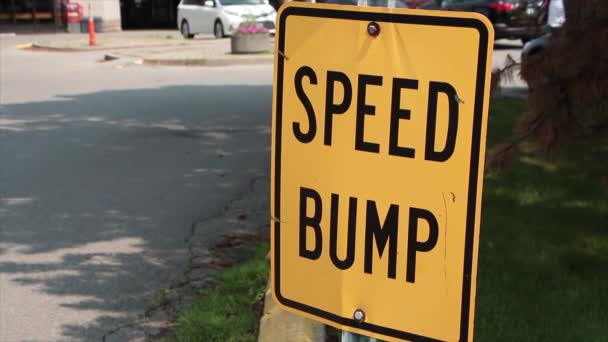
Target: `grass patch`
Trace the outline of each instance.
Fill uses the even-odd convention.
[[[602,186],[601,177],[607,174],[608,144],[597,146],[568,141],[563,149],[547,158],[540,157],[534,144],[527,144],[508,168],[499,174],[489,174],[485,178],[479,261],[475,336],[477,341],[608,341],[608,194]],[[488,135],[488,148],[510,137],[515,122],[525,105],[521,99],[494,99],[491,108]]]
[[[160,289],[154,297],[154,299],[147,305],[145,310],[144,313],[144,318],[149,318],[152,313],[159,308],[164,306],[168,304],[168,300],[167,296],[170,292],[169,289]]]
[[[257,247],[254,257],[248,262],[222,271],[217,278],[217,287],[210,292],[199,302],[188,308],[180,314],[177,320],[177,328],[175,340],[179,342],[197,342],[201,341],[212,342],[253,342],[257,340],[259,316],[258,309],[258,304],[263,300],[266,289],[269,265],[266,257],[268,250],[268,244],[264,243]]]
[[[608,143],[592,146],[570,141],[558,152],[547,158],[539,156],[534,144],[528,144],[507,169],[498,174],[485,175],[482,224],[481,231],[475,326],[475,340],[485,342],[533,341],[537,342],[608,341],[608,195],[600,180],[607,173]],[[261,246],[252,261],[224,272],[219,278],[219,285],[206,299],[187,310],[178,318],[177,341],[255,341],[257,337],[257,317],[253,306],[264,292],[268,267],[265,257],[268,245]],[[499,98],[492,101],[488,135],[489,148],[511,137],[514,124],[524,107],[524,100]],[[337,341],[338,331],[330,329],[332,335]]]

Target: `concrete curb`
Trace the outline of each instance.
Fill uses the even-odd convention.
[[[28,49],[40,51],[53,52],[88,52],[99,51],[120,50],[133,49],[144,48],[165,47],[167,44],[158,44],[140,45],[118,46],[111,47],[107,46],[84,47],[80,48],[58,47],[47,46],[42,44],[36,43],[31,43],[29,44],[18,45],[17,48],[22,49]],[[185,46],[183,45],[176,45],[176,47]]]
[[[247,58],[200,58],[194,59],[190,58],[174,59],[162,59],[146,58],[141,56],[110,52],[104,55],[104,61],[110,61],[125,57],[127,58],[134,59],[136,64],[154,65],[163,66],[189,66],[187,67],[200,66],[210,67],[217,66],[246,65],[272,64],[274,60],[273,54],[265,54],[257,57]],[[38,51],[57,52],[84,52],[121,50],[161,46],[165,45],[155,45],[114,47],[70,48],[51,47],[35,43],[16,45],[17,49],[25,49]]]
[[[270,285],[270,278],[269,285],[265,297],[264,309],[260,324],[258,342],[276,342],[280,341],[299,342],[325,342],[325,326],[322,324],[292,313],[285,311],[278,307],[272,295]]]
[[[18,49],[32,49],[33,45],[32,43],[28,43],[26,44],[20,44],[15,47]]]
[[[211,58],[191,59],[173,59],[169,60],[153,59],[141,58],[138,60],[138,64],[171,66],[207,66],[205,67],[214,66],[245,65],[272,64],[274,60],[273,56],[270,55],[266,58],[237,59],[215,59]]]
[[[101,50],[103,49],[95,48],[63,48],[46,46],[35,43],[32,43],[28,49],[32,50],[50,52],[77,52],[96,51]]]

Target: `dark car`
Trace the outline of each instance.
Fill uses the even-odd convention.
[[[487,17],[493,24],[495,31],[495,39],[521,39],[524,43],[530,40],[540,36],[544,33],[547,17],[548,0],[504,0],[500,1],[490,0],[434,0],[417,7],[423,9],[434,9],[454,11],[464,11],[481,13]]]

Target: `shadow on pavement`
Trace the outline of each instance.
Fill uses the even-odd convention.
[[[186,265],[187,255],[185,240],[190,233],[193,222],[205,217],[221,214],[225,205],[247,186],[248,181],[253,177],[267,174],[269,165],[271,86],[177,86],[152,89],[108,91],[57,98],[51,101],[11,104],[0,107],[0,223],[0,272],[7,281],[1,285],[6,298],[13,298],[17,306],[16,313],[3,321],[29,325],[43,336],[49,336],[52,330],[62,331],[56,336],[59,340],[88,341],[100,338],[109,329],[133,319],[143,312],[150,297],[161,288],[170,286]],[[4,332],[10,337],[21,337],[18,331]],[[210,244],[224,232],[209,237]],[[26,302],[19,296],[32,295]]]
[[[24,34],[28,35],[31,34],[47,34],[64,33],[67,31],[61,28],[54,24],[48,23],[22,23],[12,24],[0,23],[0,33],[13,33],[21,35]]]

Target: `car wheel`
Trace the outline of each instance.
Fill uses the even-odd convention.
[[[182,36],[186,39],[191,39],[195,36],[190,32],[188,21],[184,20],[181,25],[181,32]]]
[[[219,20],[215,22],[214,27],[214,34],[215,38],[219,39],[224,37],[224,31],[222,23]]]

